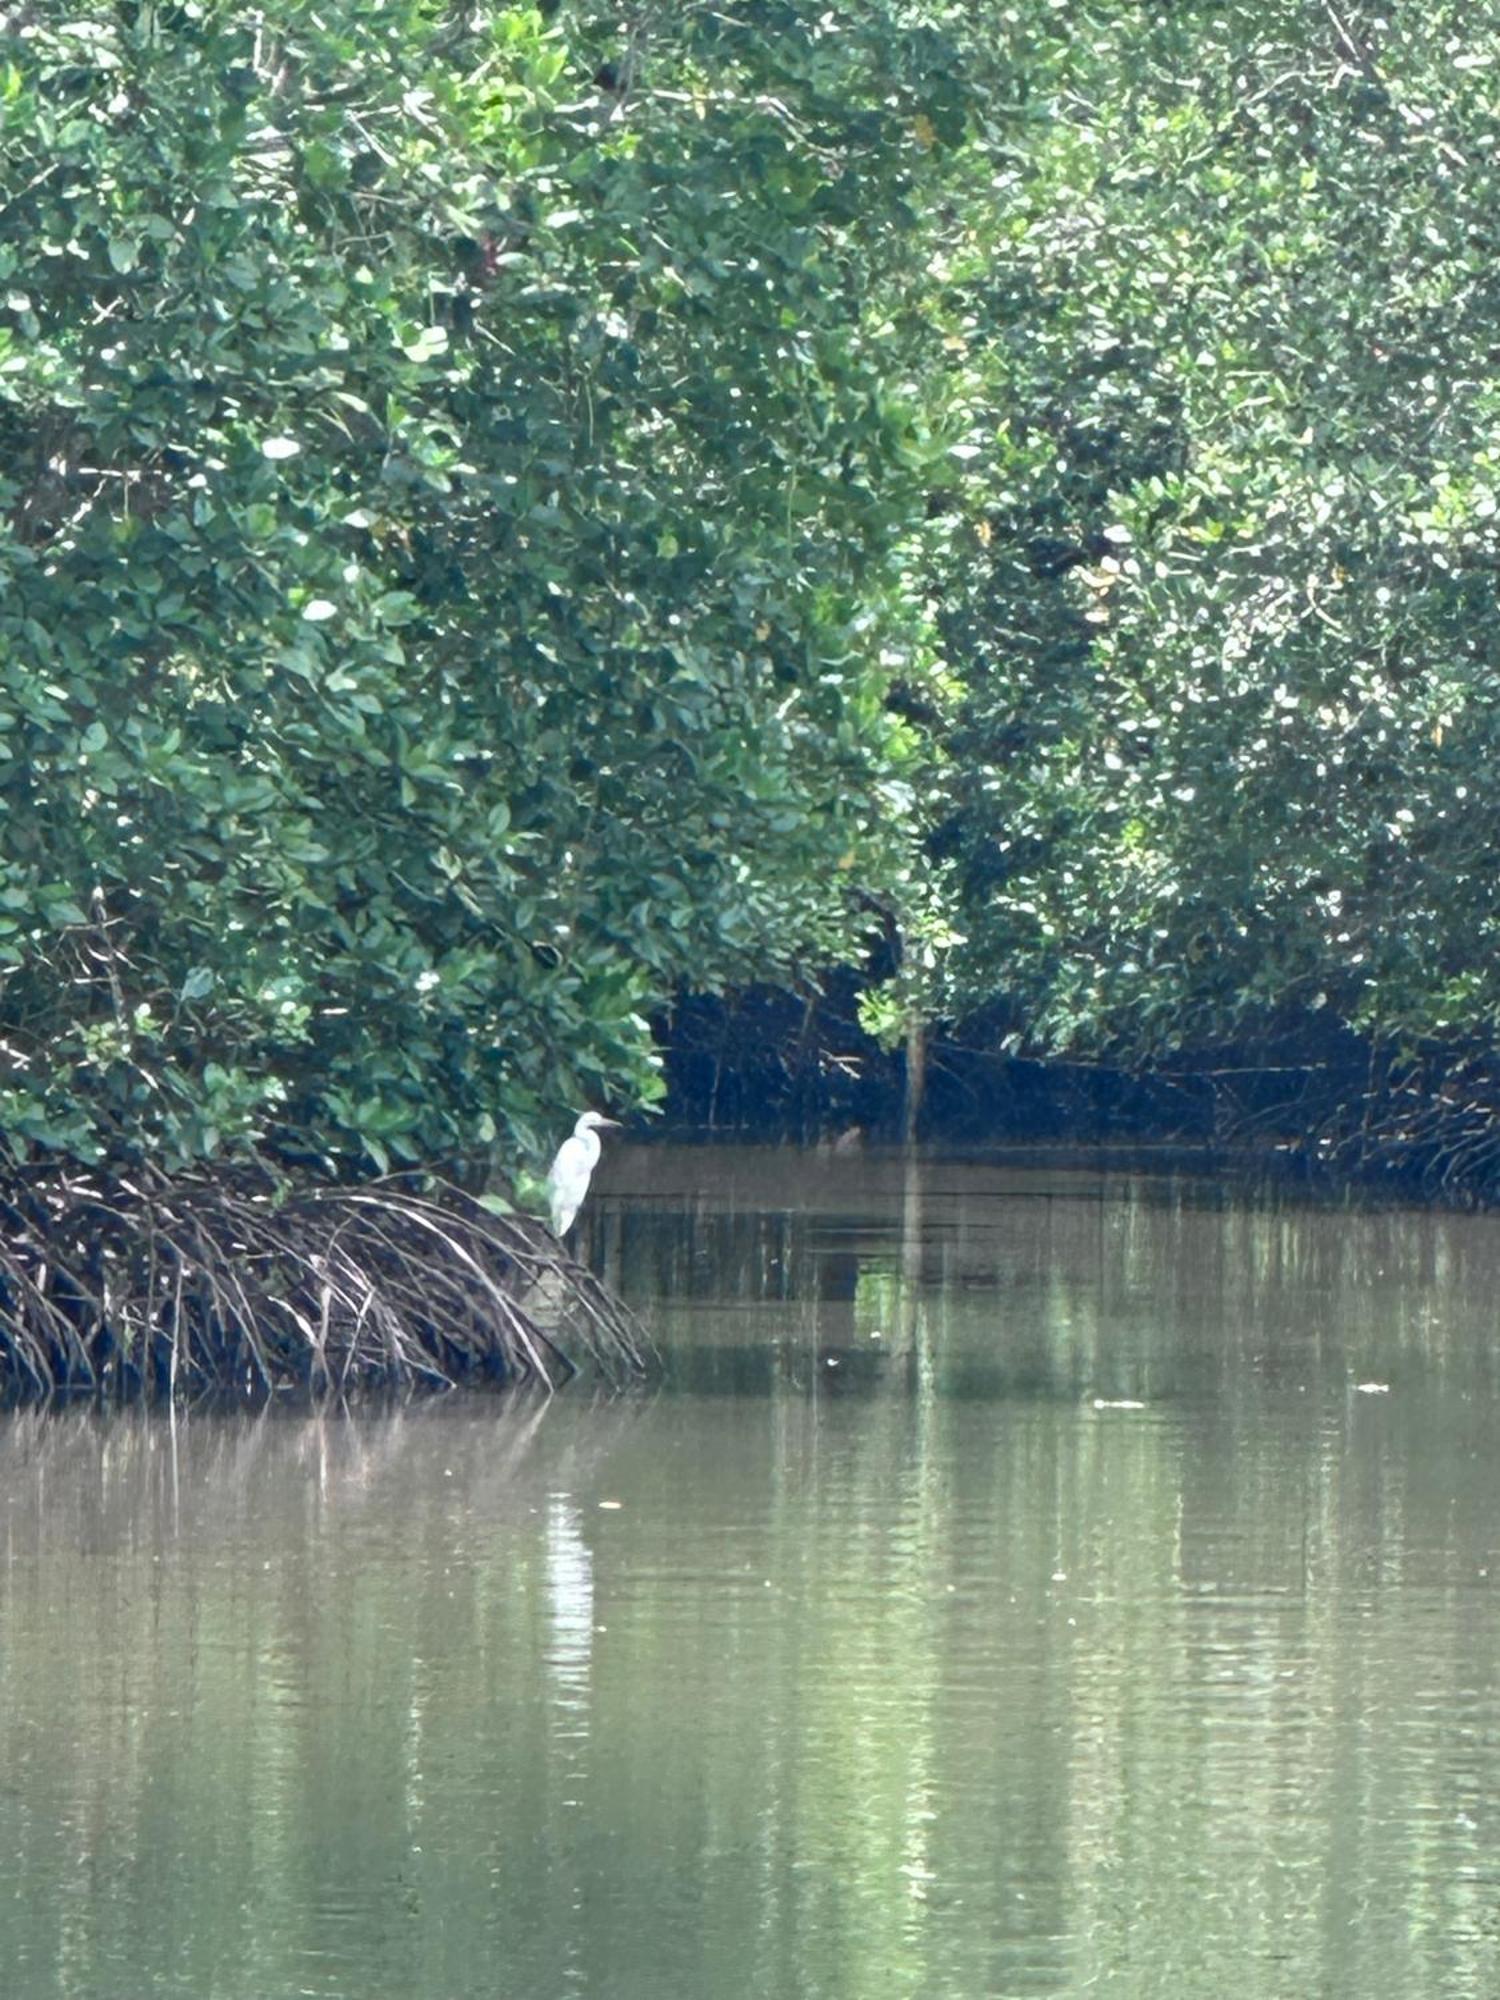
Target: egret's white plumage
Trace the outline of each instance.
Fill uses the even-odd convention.
[[[547,1182],[553,1232],[560,1238],[569,1230],[586,1196],[592,1173],[601,1153],[600,1128],[617,1127],[620,1122],[587,1110],[578,1119],[572,1135],[562,1144],[551,1166]]]

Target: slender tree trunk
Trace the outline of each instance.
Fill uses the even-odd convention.
[[[911,1145],[916,1139],[926,1082],[927,1050],[927,1025],[922,1015],[914,1009],[908,1016],[905,1051],[904,1141]]]

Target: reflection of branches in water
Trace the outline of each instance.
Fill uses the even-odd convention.
[[[992,1173],[933,1160],[916,1151],[842,1159],[826,1151],[732,1149],[720,1176],[721,1153],[681,1149],[666,1169],[688,1185],[675,1201],[648,1204],[603,1199],[590,1218],[589,1246],[612,1282],[632,1297],[658,1299],[673,1379],[708,1391],[765,1393],[779,1384],[843,1395],[880,1386],[903,1390],[930,1377],[933,1313],[948,1288],[963,1283],[962,1231],[972,1209],[993,1221]],[[993,1283],[997,1274],[990,1244],[980,1243],[983,1275]],[[674,1317],[686,1326],[686,1339],[673,1341],[669,1328]],[[932,1201],[928,1181],[936,1173],[942,1192]]]
[[[750,1211],[724,1212],[699,1206],[654,1212],[624,1211],[603,1237],[606,1276],[629,1296],[777,1301],[804,1297],[812,1282],[813,1250],[805,1218],[785,1212]]]
[[[421,1398],[384,1406],[290,1411],[273,1406],[237,1413],[19,1409],[0,1419],[0,1473],[13,1499],[8,1519],[13,1538],[65,1535],[74,1546],[92,1548],[150,1522],[165,1539],[187,1526],[226,1532],[252,1508],[295,1506],[347,1522],[372,1508],[399,1507],[434,1489],[433,1460],[439,1456],[479,1519],[498,1520],[544,1498],[556,1483],[593,1478],[655,1401],[650,1394],[575,1393],[560,1401],[535,1390],[463,1404]]]

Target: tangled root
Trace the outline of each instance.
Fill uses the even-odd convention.
[[[634,1316],[530,1217],[500,1213],[452,1186],[417,1187],[397,1181],[287,1192],[271,1175],[187,1178],[145,1175],[103,1183],[51,1173],[0,1185],[0,1392],[177,1393],[223,1388],[266,1391],[291,1385],[322,1393],[367,1386],[529,1380],[550,1387],[587,1366],[616,1381],[645,1371],[650,1345]]]

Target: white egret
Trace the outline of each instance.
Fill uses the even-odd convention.
[[[619,1128],[621,1122],[586,1110],[577,1120],[573,1133],[560,1147],[550,1169],[547,1182],[553,1233],[561,1239],[569,1230],[586,1196],[592,1173],[601,1153],[600,1128]]]

